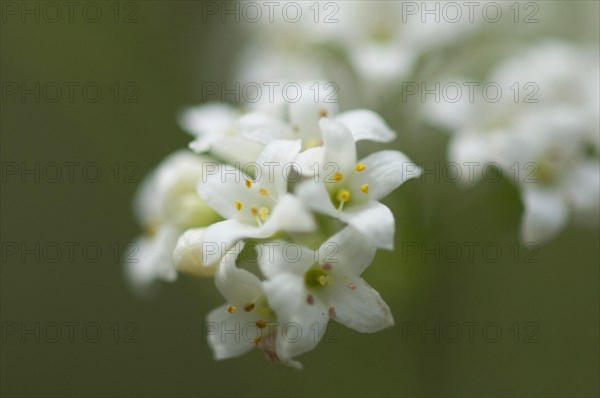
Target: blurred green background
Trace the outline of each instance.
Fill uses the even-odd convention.
[[[126,285],[116,251],[140,233],[130,207],[139,180],[173,150],[186,146],[190,139],[175,123],[175,114],[184,106],[202,102],[202,82],[229,82],[235,57],[244,44],[239,28],[213,19],[203,23],[201,1],[139,1],[135,23],[113,23],[112,2],[99,2],[104,13],[99,23],[88,23],[76,11],[73,23],[22,22],[10,15],[1,25],[1,75],[3,96],[13,83],[28,85],[71,82],[100,84],[103,91],[97,103],[87,103],[75,87],[73,104],[65,95],[56,103],[10,94],[1,101],[1,152],[4,174],[10,165],[79,162],[71,184],[66,169],[58,182],[3,174],[1,212],[1,319],[3,328],[0,361],[1,396],[417,396],[521,396],[586,397],[599,395],[599,231],[570,227],[534,252],[523,247],[515,260],[521,207],[516,188],[508,182],[483,183],[469,189],[447,182],[435,182],[433,176],[407,183],[385,200],[395,213],[397,228],[395,252],[380,252],[364,278],[382,294],[394,313],[397,326],[374,335],[362,335],[340,326],[331,328],[328,341],[300,358],[306,368],[301,372],[265,361],[257,350],[238,359],[215,363],[201,333],[205,313],[223,302],[211,280],[183,276],[174,284],[165,284],[154,300],[139,300]],[[400,134],[398,146],[419,164],[445,160],[446,136],[415,123],[410,106],[389,105],[381,113]],[[557,2],[562,17],[541,29],[570,38],[579,24],[584,37],[598,41],[598,2]],[[42,335],[38,344],[34,335],[10,334],[8,328],[23,323],[32,329],[35,323],[98,323],[103,335],[96,343],[85,341],[78,326],[72,343],[65,336],[54,344]],[[406,241],[428,246],[457,244],[464,249],[461,261],[410,254]],[[10,243],[32,246],[55,242],[64,247],[62,255],[55,263],[31,254],[10,254]],[[468,261],[465,243],[496,244],[503,250],[497,262],[488,261],[476,247],[473,261]],[[81,175],[82,166],[91,162],[99,166],[103,173],[98,183],[86,182]],[[85,261],[81,247],[93,241],[103,249],[98,262]],[[482,327],[495,323],[503,333],[494,343],[495,329],[483,336]],[[64,242],[77,242],[73,262],[68,257]],[[127,342],[128,322],[136,324],[135,342]],[[123,102],[131,87],[137,88],[136,103]],[[455,343],[453,324],[461,325],[462,337]],[[465,323],[478,323],[470,340]],[[433,329],[438,325],[440,335],[421,333],[424,328]],[[115,81],[120,84],[118,102],[113,98]],[[116,4],[124,14],[128,2]],[[120,335],[112,329],[118,322]]]

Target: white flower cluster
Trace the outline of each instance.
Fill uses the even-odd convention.
[[[491,73],[487,80],[505,88],[512,87],[509,95],[504,94],[496,101],[470,101],[467,95],[457,102],[428,103],[424,112],[432,121],[453,131],[448,150],[449,160],[466,168],[461,175],[471,182],[480,179],[487,164],[493,163],[518,186],[524,207],[521,229],[523,241],[542,241],[552,238],[567,224],[570,215],[578,222],[596,225],[600,213],[599,108],[600,110],[598,49],[580,47],[560,41],[552,40],[533,45],[499,64]],[[469,166],[476,170],[470,180]]]
[[[423,2],[374,0],[364,1],[359,0],[339,2],[303,2],[285,1],[276,3],[280,6],[273,14],[273,20],[263,17],[258,22],[247,25],[252,38],[241,58],[238,77],[242,81],[272,81],[276,79],[292,79],[335,78],[349,95],[369,96],[368,102],[379,102],[381,96],[385,96],[413,73],[423,57],[435,55],[437,51],[460,43],[479,29],[481,18],[469,18],[467,9],[461,8],[451,11],[460,17],[450,18],[441,18],[443,2],[427,4]],[[297,19],[292,19],[286,15],[285,9],[292,9]],[[241,0],[241,8],[245,7],[249,0]],[[426,8],[430,10],[425,23]],[[291,3],[295,6],[286,8],[286,3]],[[265,7],[267,3],[257,2]]]
[[[489,51],[472,51],[485,30],[496,24],[488,17],[453,21],[446,13],[443,20],[425,24],[431,6],[444,10],[457,2],[348,1],[344,2],[251,2],[252,6],[270,4],[306,6],[304,19],[292,22],[286,17],[252,23],[254,31],[238,62],[240,82],[294,83],[302,94],[294,100],[263,98],[243,110],[223,103],[210,103],[186,110],[179,117],[180,126],[195,137],[188,151],[179,151],[167,158],[142,186],[135,203],[136,214],[148,233],[138,240],[137,261],[127,265],[128,277],[142,293],[157,280],[174,281],[178,271],[213,277],[226,302],[207,316],[208,341],[217,359],[236,357],[258,346],[269,358],[300,368],[294,357],[313,349],[321,339],[330,318],[360,332],[374,332],[393,325],[392,313],[379,294],[360,277],[379,248],[393,250],[395,228],[394,215],[380,200],[409,179],[419,176],[422,171],[399,150],[383,150],[358,159],[357,141],[390,143],[397,135],[376,112],[363,109],[341,112],[332,98],[321,81],[295,83],[301,79],[325,79],[339,87],[342,104],[360,101],[381,112],[391,108],[409,119],[421,110],[424,120],[452,132],[447,159],[465,168],[460,175],[475,182],[490,163],[515,181],[524,206],[520,234],[524,241],[542,241],[554,237],[571,218],[597,226],[600,219],[600,184],[599,73],[598,50],[556,40],[537,43],[502,61],[501,46],[493,47],[493,62],[488,62]],[[406,90],[403,80],[459,74],[455,68],[468,70],[464,75],[483,76],[490,67],[487,80],[506,91],[493,101],[471,101],[471,95],[463,95],[456,101],[422,101],[416,107],[404,106]],[[495,8],[498,2],[464,2],[463,7]],[[455,78],[447,80],[468,87],[478,79]],[[506,3],[504,10],[516,12],[515,5]]]
[[[395,225],[393,213],[379,201],[407,180],[419,176],[421,170],[399,151],[385,150],[357,159],[356,143],[360,140],[390,142],[396,135],[377,114],[367,110],[356,110],[337,114],[335,106],[309,96],[291,104],[283,100],[260,105],[243,115],[226,104],[207,104],[184,112],[180,119],[182,126],[197,136],[189,147],[202,155],[181,151],[168,158],[142,187],[138,205],[143,223],[157,231],[153,237],[141,239],[140,260],[128,269],[138,286],[156,279],[173,280],[177,270],[215,277],[216,285],[227,301],[209,314],[207,322],[216,329],[207,337],[216,359],[235,357],[258,346],[270,358],[295,367],[301,367],[293,358],[314,348],[322,336],[330,318],[360,332],[376,332],[393,324],[392,314],[380,295],[360,277],[373,258],[378,247],[393,250]],[[250,271],[249,257],[256,258],[261,277]]]

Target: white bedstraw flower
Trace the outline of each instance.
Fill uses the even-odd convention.
[[[281,330],[282,337],[276,340],[276,350],[280,359],[287,360],[311,350],[317,345],[324,333],[329,319],[333,319],[350,328],[363,333],[372,333],[394,325],[393,317],[389,308],[378,293],[363,280],[360,276],[373,260],[377,248],[353,230],[347,227],[332,237],[315,251],[299,245],[293,245],[294,250],[289,249],[290,244],[283,241],[275,241],[264,245],[260,251],[259,264],[261,271],[267,279],[263,284],[267,299],[271,308],[275,311]]]
[[[600,202],[600,165],[598,155],[598,142],[600,134],[598,115],[599,104],[598,81],[599,66],[597,49],[591,49],[552,39],[535,45],[497,65],[488,79],[504,91],[497,101],[480,100],[468,102],[466,94],[457,104],[444,102],[427,104],[426,110],[431,120],[449,129],[453,133],[448,150],[449,160],[468,167],[475,165],[473,175],[465,166],[462,175],[464,181],[475,182],[483,177],[483,167],[492,162],[500,166],[503,175],[518,185],[524,208],[520,234],[524,241],[545,241],[556,235],[567,223],[570,217],[586,224],[597,225]]]
[[[398,151],[388,150],[377,152],[357,161],[356,145],[349,129],[339,121],[324,118],[319,122],[324,138],[324,150],[319,162],[319,174],[299,184],[296,190],[297,194],[307,206],[316,211],[339,219],[350,225],[378,247],[392,250],[395,227],[393,213],[384,205],[378,201],[387,195],[409,179],[420,176],[420,169],[402,153]]]
[[[516,180],[519,187],[524,209],[521,225],[521,236],[523,241],[545,241],[555,236],[567,223],[571,215],[584,224],[597,225],[600,212],[600,161],[586,156],[587,139],[584,128],[574,128],[579,124],[585,124],[582,120],[568,110],[562,111],[558,108],[554,108],[552,113],[538,111],[521,118],[518,125],[513,126],[511,133],[499,136],[496,140],[496,152],[497,160],[505,173],[514,178],[514,170],[518,170],[521,174]]]
[[[188,145],[194,152],[201,153],[209,152],[213,155],[225,161],[233,164],[238,163],[242,164],[254,161],[264,146],[242,137],[236,129],[235,123],[242,114],[231,105],[220,103],[209,103],[186,109],[179,115],[179,123],[182,128],[197,138]],[[245,148],[241,152],[239,148]]]
[[[238,241],[245,238],[269,238],[278,231],[307,232],[316,228],[312,215],[295,196],[287,193],[288,173],[292,171],[294,161],[300,149],[300,141],[274,141],[265,147],[251,168],[257,172],[254,178],[231,166],[219,165],[210,174],[205,176],[205,181],[199,185],[199,194],[212,208],[226,220],[211,225],[204,231],[201,239],[203,256],[202,261],[208,267],[219,261],[223,254]],[[241,152],[244,148],[238,148]]]
[[[187,228],[211,224],[219,218],[197,194],[197,185],[202,180],[203,163],[209,160],[188,151],[182,150],[170,155],[143,181],[134,201],[134,212],[139,222],[147,232],[136,240],[137,251],[124,259],[128,277],[134,286],[142,290],[156,280],[173,281],[176,277],[176,269],[171,257],[179,235]]]
[[[297,83],[298,96],[294,102],[279,96],[272,98],[265,97],[255,106],[256,110],[241,117],[238,123],[240,134],[265,145],[274,140],[302,140],[302,150],[310,148],[321,146],[323,141],[319,121],[322,117],[330,117],[343,123],[349,128],[355,141],[368,140],[379,142],[389,142],[395,139],[396,135],[379,115],[374,112],[364,109],[353,110],[337,114],[338,102],[334,84],[322,81],[306,82]]]
[[[246,81],[266,80],[274,76],[283,76],[297,79],[306,77],[297,66],[298,61],[304,68],[318,71],[321,78],[328,76],[338,81],[347,63],[354,74],[353,85],[361,88],[355,94],[374,100],[390,91],[390,86],[397,85],[409,76],[422,56],[430,54],[447,46],[457,44],[477,31],[481,17],[470,20],[466,8],[458,6],[461,17],[452,21],[441,17],[443,3],[436,3],[370,0],[366,1],[347,1],[332,3],[291,2],[301,9],[302,17],[292,21],[283,13],[275,12],[274,22],[264,16],[258,23],[246,24],[248,34],[252,39],[249,52],[241,58],[240,76],[245,77]],[[269,75],[263,73],[264,68],[257,67],[256,53],[261,54],[260,59],[267,60]],[[438,10],[426,15],[425,8]],[[315,15],[315,8],[320,8],[319,15]],[[282,69],[274,70],[278,66]]]
[[[276,340],[283,338],[278,333],[277,319],[274,312],[269,306],[263,290],[263,282],[249,271],[237,268],[235,264],[236,258],[245,245],[242,241],[225,254],[215,275],[215,282],[218,289],[228,302],[208,313],[206,327],[208,334],[207,338],[216,360],[228,359],[239,356],[257,347],[263,351],[268,359],[275,361],[280,361],[289,366],[298,368],[302,366],[296,361],[279,358],[276,351]]]

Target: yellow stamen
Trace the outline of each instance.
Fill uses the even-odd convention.
[[[244,311],[248,312],[252,311],[255,307],[255,304],[251,302],[247,303],[246,303],[243,308],[244,308]]]
[[[321,109],[319,112],[319,116],[322,117],[327,117],[328,115],[328,110],[326,109]]]
[[[364,170],[365,169],[365,165],[363,163],[359,162],[355,167],[356,171],[360,172]]]
[[[334,282],[334,280],[332,276],[331,275],[327,275],[325,278],[326,282],[328,285],[332,285]]]
[[[245,179],[245,184],[247,188],[251,188],[252,184],[252,181],[248,179]]]
[[[237,311],[237,307],[233,305],[229,305],[227,308],[227,312],[231,313],[235,313]]]
[[[337,200],[341,202],[347,202],[350,198],[350,192],[347,190],[343,190],[339,192],[337,196]]]
[[[269,214],[269,209],[265,207],[261,207],[259,210],[260,219],[263,221],[264,221],[268,218]]]
[[[342,180],[343,176],[344,175],[340,172],[336,172],[336,174],[331,178],[335,181],[338,182]]]
[[[256,217],[258,213],[258,210],[256,206],[252,205],[250,208],[250,211],[253,217]]]
[[[327,284],[327,280],[325,275],[320,275],[318,278],[318,280],[319,284],[323,286]]]
[[[251,342],[257,345],[259,344],[261,340],[261,336],[257,336],[251,340]]]
[[[360,189],[363,193],[367,194],[369,190],[369,186],[368,184],[365,184],[361,185]]]
[[[256,326],[261,329],[265,328],[267,326],[267,322],[266,322],[263,320],[257,320],[256,322]]]
[[[235,200],[234,205],[238,212],[242,210],[243,205],[241,201],[236,201]]]
[[[268,196],[269,194],[268,190],[265,188],[261,188],[260,187],[259,192],[262,196]]]

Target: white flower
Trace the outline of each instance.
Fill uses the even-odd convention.
[[[199,185],[199,194],[212,208],[226,220],[210,225],[201,235],[203,262],[206,266],[211,266],[220,260],[224,253],[238,241],[244,238],[268,238],[279,231],[308,232],[316,228],[313,218],[298,199],[287,192],[288,178],[287,173],[292,171],[292,166],[300,148],[300,141],[274,141],[265,147],[254,164],[259,172],[254,179],[240,170],[235,170],[228,166],[221,167],[213,173],[205,177],[205,181]]]
[[[215,275],[215,282],[218,289],[228,302],[212,311],[207,316],[208,341],[216,360],[228,359],[239,356],[257,347],[263,350],[268,359],[275,361],[279,360],[289,366],[302,367],[297,361],[279,357],[275,347],[282,343],[275,343],[284,337],[279,331],[275,314],[269,306],[260,279],[247,270],[237,268],[235,264],[236,258],[244,247],[244,243],[240,242],[234,248],[226,253],[221,262]]]
[[[389,91],[391,85],[396,85],[413,72],[418,60],[424,55],[432,53],[446,46],[457,43],[477,31],[481,17],[471,23],[467,15],[468,10],[462,9],[463,16],[459,21],[449,22],[446,18],[436,21],[435,16],[429,15],[426,21],[422,21],[424,3],[379,0],[336,2],[335,7],[320,3],[294,3],[303,6],[303,17],[298,21],[291,21],[280,13],[275,13],[275,23],[263,17],[259,23],[246,24],[248,34],[254,39],[249,45],[248,52],[241,57],[240,76],[246,81],[267,81],[275,77],[302,79],[308,77],[333,78],[346,88],[353,90],[352,95],[374,100]],[[306,75],[305,70],[316,71],[316,75]],[[416,13],[411,14],[412,7],[420,8]],[[315,17],[315,8],[319,8],[320,14]],[[345,73],[348,65],[352,73]]]
[[[230,105],[219,103],[210,103],[186,109],[179,117],[179,123],[182,128],[197,138],[189,145],[190,149],[198,153],[210,152],[211,154],[232,164],[239,163],[243,164],[254,161],[262,149],[262,146],[241,136],[235,128],[235,124],[241,113]],[[245,148],[241,152],[239,148]]]
[[[524,207],[524,213],[521,225],[521,236],[524,241],[545,241],[555,236],[567,223],[571,215],[585,223],[596,223],[600,214],[600,163],[597,158],[593,159],[586,156],[585,149],[589,144],[583,128],[575,128],[584,122],[570,111],[555,107],[551,113],[539,111],[530,113],[522,118],[509,134],[500,135],[496,139],[494,156],[504,171],[514,177],[515,167],[521,174],[517,179]]]
[[[598,91],[598,52],[559,41],[546,41],[508,59],[496,67],[488,80],[505,90],[498,102],[480,100],[469,104],[465,95],[459,103],[427,103],[426,111],[431,120],[454,131],[448,150],[449,160],[463,165],[476,163],[475,174],[470,176],[465,166],[462,176],[465,180],[478,181],[483,175],[482,171],[487,163],[494,162],[500,166],[503,174],[518,185],[524,206],[524,213],[521,225],[521,236],[524,241],[543,241],[554,237],[571,217],[589,224],[597,224],[600,198],[600,164],[598,158],[598,143],[600,132],[598,121],[599,98]]]
[[[136,288],[142,290],[157,279],[171,281],[176,278],[176,270],[171,257],[179,235],[187,228],[211,224],[219,218],[197,194],[197,186],[203,176],[203,164],[207,159],[184,150],[180,150],[170,155],[143,181],[134,201],[134,212],[141,225],[145,228],[146,234],[135,241],[136,252],[125,259],[128,278]]]
[[[300,92],[299,97],[295,103],[281,97],[269,98],[265,97],[256,107],[256,111],[247,114],[241,117],[238,123],[240,134],[260,143],[266,144],[274,140],[286,139],[291,140],[301,139],[303,149],[313,148],[322,145],[322,137],[319,120],[324,117],[330,117],[343,123],[349,128],[355,141],[364,140],[370,140],[378,142],[389,142],[395,139],[396,135],[379,115],[374,112],[364,109],[348,111],[336,115],[338,102],[333,84],[321,81],[311,82],[304,81],[297,84]]]
[[[303,246],[295,245],[296,250],[286,250],[287,241],[276,241],[262,247],[259,262],[260,269],[267,279],[263,284],[269,306],[275,311],[279,325],[286,325],[290,335],[276,340],[276,350],[280,359],[287,360],[313,349],[321,339],[330,318],[354,330],[365,333],[377,332],[394,324],[393,317],[389,308],[377,291],[370,287],[360,276],[372,261],[377,248],[350,228],[345,228],[327,241],[316,252]]]
[[[319,123],[324,137],[324,145],[319,162],[319,175],[298,185],[296,192],[308,207],[316,211],[339,219],[349,224],[378,247],[393,250],[394,217],[390,210],[379,201],[407,180],[420,175],[420,170],[401,152],[388,150],[376,152],[357,162],[356,146],[350,130],[342,123],[335,120],[323,118]]]

